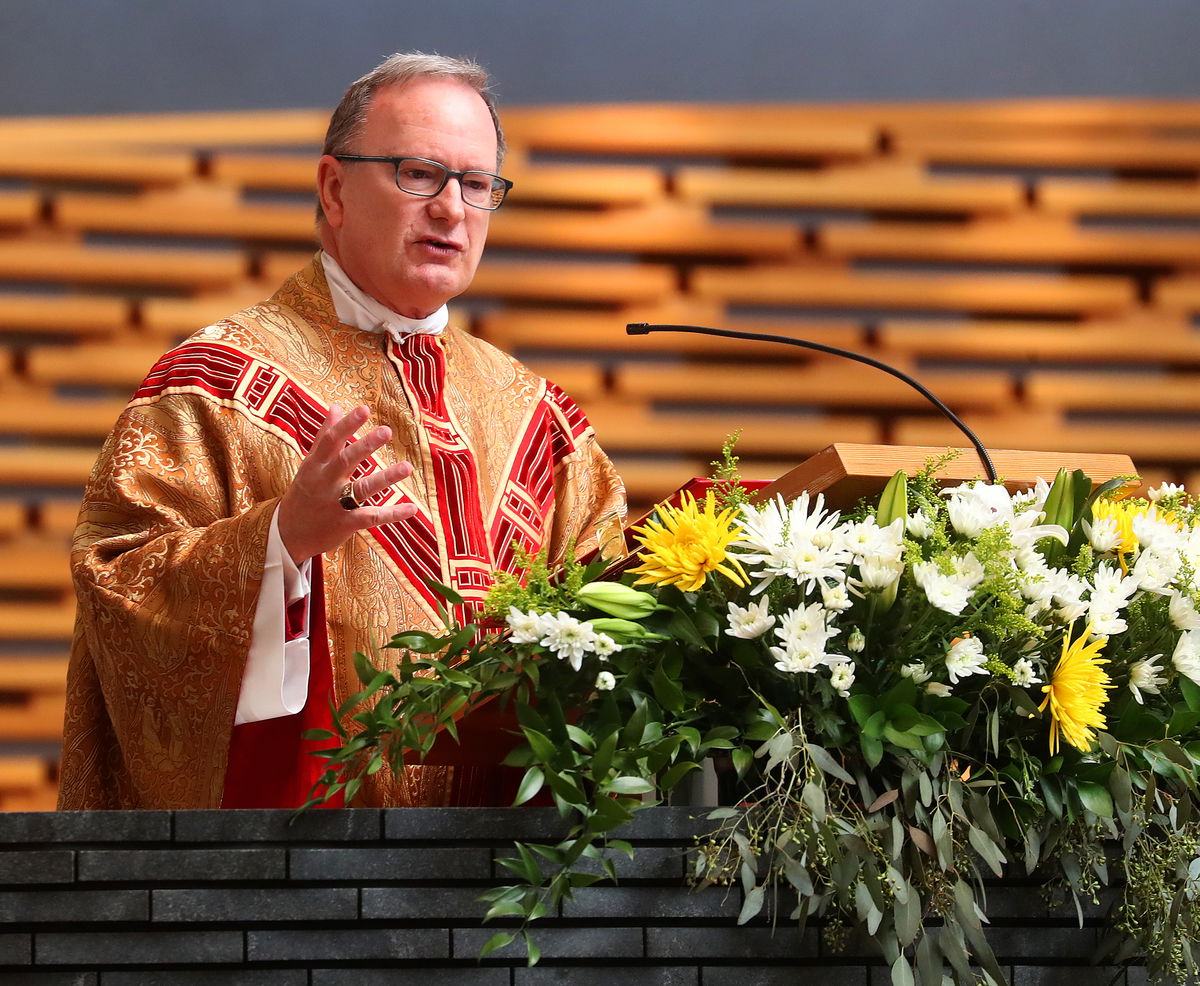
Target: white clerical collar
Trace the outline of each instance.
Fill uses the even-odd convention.
[[[408,318],[395,312],[363,291],[352,281],[333,257],[323,250],[320,255],[336,313],[340,322],[368,332],[388,333],[397,341],[411,333],[437,335],[441,333],[448,323],[448,307],[444,305],[423,319]]]

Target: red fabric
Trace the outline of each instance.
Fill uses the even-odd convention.
[[[295,808],[304,802],[325,766],[325,760],[312,755],[311,751],[328,747],[331,741],[304,740],[301,735],[307,730],[317,728],[331,729],[332,670],[325,627],[325,610],[320,558],[313,558],[310,600],[310,665],[307,701],[303,709],[294,715],[234,726],[231,738],[222,807],[248,809]],[[341,795],[324,807],[343,807]]]

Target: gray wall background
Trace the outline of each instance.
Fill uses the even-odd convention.
[[[331,106],[347,83],[392,51],[416,48],[477,57],[493,71],[504,103],[679,100],[906,100],[1065,96],[1200,97],[1200,0],[741,0],[340,0],[0,0],[0,115]]]

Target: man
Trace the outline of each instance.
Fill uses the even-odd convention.
[[[350,656],[371,651],[403,628],[440,626],[431,580],[451,585],[471,603],[482,599],[494,569],[515,569],[514,544],[561,558],[570,543],[586,549],[601,521],[623,511],[623,489],[581,413],[564,394],[507,356],[447,324],[446,302],[467,289],[479,261],[491,217],[512,184],[498,176],[504,143],[483,70],[470,63],[413,53],[394,56],[350,87],[332,118],[318,172],[320,254],[268,300],[198,332],[152,368],[103,449],[86,491],[72,556],[79,608],[69,679],[60,800],[61,808],[294,807],[322,768],[300,740],[303,729],[328,723],[331,708],[359,689]],[[377,804],[446,804],[479,800],[465,769],[422,766],[398,778],[376,775],[365,800]]]

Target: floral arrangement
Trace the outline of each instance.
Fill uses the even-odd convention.
[[[396,668],[382,670],[359,655],[364,692],[348,701],[358,732],[336,735],[323,785],[309,804],[343,790],[351,798],[363,773],[419,762],[441,732],[454,736],[459,718],[488,701],[508,703],[519,726],[521,742],[505,762],[524,769],[517,804],[546,789],[570,826],[557,845],[520,845],[506,864],[517,881],[488,893],[489,917],[520,918],[522,927],[493,936],[484,954],[523,933],[536,962],[529,925],[577,888],[612,874],[611,853],[632,851],[610,833],[718,755],[742,781],[741,803],[712,811],[713,831],[695,855],[694,882],[742,886],[742,923],[768,911],[775,922],[821,920],[829,936],[856,929],[875,939],[895,985],[941,986],[945,963],[955,984],[1006,981],[983,932],[988,875],[1037,874],[1079,910],[1105,886],[1120,887],[1107,947],[1114,962],[1143,954],[1152,973],[1181,980],[1196,972],[1200,938],[1200,614],[1200,506],[1180,487],[1165,485],[1144,499],[1124,497],[1122,480],[1098,487],[1078,471],[1017,494],[979,481],[939,490],[940,459],[912,478],[898,472],[881,494],[842,516],[816,497],[749,503],[728,445],[718,480],[705,499],[662,508],[636,531],[639,547],[618,581],[599,580],[603,563],[551,572],[535,557],[522,577],[499,576],[480,623],[395,637]]]

